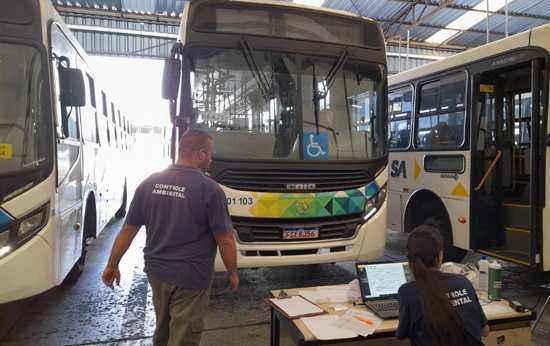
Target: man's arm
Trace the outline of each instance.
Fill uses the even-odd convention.
[[[113,288],[113,284],[115,281],[118,286],[120,282],[120,273],[118,269],[118,266],[121,259],[130,246],[140,227],[137,226],[125,224],[117,236],[114,242],[108,262],[102,276],[102,280],[106,286]]]
[[[238,289],[239,285],[239,281],[237,269],[237,256],[236,245],[234,237],[233,230],[228,231],[214,236],[219,249],[220,254],[228,272],[231,287],[229,291],[234,292]]]

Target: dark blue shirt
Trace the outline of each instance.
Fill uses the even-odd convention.
[[[144,249],[145,267],[144,271],[158,280],[173,284],[179,287],[189,289],[207,289],[211,283],[217,246],[214,236],[233,230],[228,210],[227,202],[224,192],[216,182],[206,176],[200,170],[190,167],[173,165],[163,171],[153,174],[140,184],[136,191],[127,215],[126,224],[146,227],[146,244]]]
[[[463,326],[466,332],[464,346],[474,346],[483,345],[481,341],[481,330],[487,324],[487,320],[479,302],[477,295],[472,285],[468,279],[460,275],[445,273],[441,273],[441,278],[448,289],[446,293],[452,305],[457,311],[463,322]],[[423,311],[419,296],[418,285],[414,281],[402,285],[399,290],[399,302],[400,306],[399,325],[397,331],[397,337],[400,339],[410,338],[413,346],[432,346],[431,338],[424,329]]]

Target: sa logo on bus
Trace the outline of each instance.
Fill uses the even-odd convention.
[[[391,174],[390,172],[391,177],[396,178],[401,176],[405,179],[407,178],[406,163],[406,161],[402,160],[401,161],[397,160],[393,160],[391,163]]]

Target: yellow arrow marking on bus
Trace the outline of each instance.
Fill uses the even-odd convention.
[[[421,168],[417,161],[416,160],[415,158],[414,163],[414,174],[415,180],[416,180],[418,176],[419,176],[421,172]]]
[[[454,195],[462,197],[468,197],[468,194],[466,190],[463,185],[459,182],[457,184],[451,193],[453,195]]]

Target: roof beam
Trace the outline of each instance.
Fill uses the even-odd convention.
[[[451,29],[458,31],[462,33],[467,32],[469,33],[486,34],[486,30],[478,30],[470,28],[471,29]],[[421,24],[420,27],[430,28],[439,30],[444,29],[450,29],[443,26],[427,24]],[[370,18],[380,23],[384,23],[391,22],[391,20],[385,18],[369,17]],[[504,37],[506,33],[494,31],[490,31],[490,34],[493,35]],[[414,23],[411,22],[405,22],[404,20],[403,25],[410,26]]]
[[[416,19],[411,23],[407,29],[408,30],[415,27],[420,25],[424,22],[428,20],[445,8],[453,2],[455,0],[443,0],[437,7],[430,12],[424,15],[422,15],[417,19]],[[398,30],[392,37],[396,37],[400,36],[403,32],[403,30]],[[429,5],[426,3],[423,5],[425,6],[424,11]]]
[[[90,26],[83,25],[69,24],[69,29],[76,31],[89,32],[93,32],[113,34],[128,35],[133,36],[146,37],[166,39],[177,40],[179,36],[175,34],[144,31],[133,30],[129,29],[109,28],[104,27]]]
[[[422,41],[410,41],[410,48],[430,49],[434,49],[450,51],[454,53],[458,53],[464,51],[469,47],[444,44],[443,45],[439,44],[435,44]],[[399,41],[394,39],[386,40],[386,44],[389,46],[399,46]]]
[[[177,17],[166,16],[157,14],[147,14],[118,11],[99,9],[78,8],[76,7],[62,6],[55,4],[58,12],[63,15],[70,15],[79,14],[89,16],[116,18],[127,20],[132,20],[152,22],[170,24],[179,26],[181,19]]]
[[[514,12],[508,11],[508,16],[513,17],[529,19],[538,19],[543,20],[550,21],[550,16],[531,14],[519,12]],[[471,11],[485,13],[487,12],[484,10],[477,10],[472,7],[463,5],[456,4],[452,1],[445,7],[452,9],[467,11]],[[426,0],[425,2],[428,6],[437,7],[439,6],[439,2],[434,0]],[[505,10],[499,10],[497,11],[489,11],[489,14],[495,15],[496,14],[505,16]],[[388,0],[390,1],[404,3],[413,3],[417,0]]]
[[[388,34],[392,26],[400,21],[402,22],[404,18],[406,18],[410,12],[414,10],[415,6],[421,2],[423,0],[411,0],[409,5],[404,7],[397,15],[390,19],[390,20],[389,24],[386,24],[384,29],[382,30],[387,34]]]

